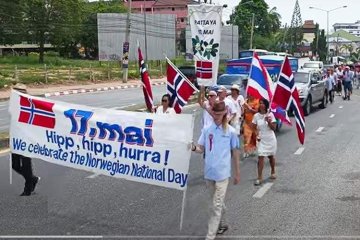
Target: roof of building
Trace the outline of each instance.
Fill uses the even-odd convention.
[[[360,42],[360,37],[358,37],[344,30],[339,30],[335,32],[328,37],[339,37],[349,40],[353,42]]]
[[[198,1],[190,0],[170,0],[172,1],[166,0],[143,0],[139,1],[132,1],[131,7],[134,8],[138,9],[143,8],[144,5],[146,7],[144,8],[149,8],[154,7],[152,8],[167,7],[187,7],[188,4],[196,4],[200,3]],[[129,0],[128,2],[124,4],[127,6],[129,5]]]
[[[315,25],[313,20],[305,20],[304,25],[303,23],[303,28],[305,28],[310,29],[308,28],[315,29],[316,27],[316,25]]]
[[[200,3],[198,1],[190,0],[170,0],[172,1],[164,0],[156,0],[154,5],[157,6],[187,6],[189,4],[196,4]]]

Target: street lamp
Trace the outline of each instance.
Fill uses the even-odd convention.
[[[336,10],[344,8],[347,8],[346,4],[345,6],[338,7],[333,9],[327,10],[320,8],[310,6],[309,8],[312,9],[319,10],[327,13],[327,54],[329,58],[330,54],[329,47],[330,47],[329,40],[329,13]]]

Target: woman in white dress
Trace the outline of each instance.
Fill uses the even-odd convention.
[[[275,170],[275,156],[277,148],[277,142],[275,134],[276,126],[276,120],[273,113],[269,112],[269,103],[266,99],[261,99],[259,107],[259,112],[254,115],[253,122],[253,128],[257,131],[258,151],[258,177],[256,181],[255,180],[255,185],[259,185],[262,184],[263,178],[262,173],[264,166],[264,161],[265,157],[268,157],[270,161],[271,171],[271,175],[270,179],[276,179]]]
[[[157,107],[156,109],[156,113],[157,115],[166,114],[176,114],[175,110],[169,106],[170,104],[170,95],[168,94],[166,94],[162,96],[161,104],[163,105]]]

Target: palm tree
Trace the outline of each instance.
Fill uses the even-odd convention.
[[[353,51],[354,48],[353,48],[352,44],[344,44],[346,45],[342,45],[340,48],[340,50],[343,50],[347,52],[351,55]]]
[[[272,32],[276,32],[280,29],[281,23],[281,15],[277,12],[277,8],[275,7],[274,7],[270,10],[269,10],[267,18],[268,20],[267,19],[270,28]]]
[[[357,48],[356,51],[350,54],[350,60],[355,63],[360,62],[360,48]]]

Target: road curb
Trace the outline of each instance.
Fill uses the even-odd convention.
[[[138,88],[142,87],[142,84],[131,84],[127,85],[123,85],[108,87],[94,88],[96,87],[89,89],[74,89],[63,91],[46,93],[42,94],[30,94],[33,96],[42,97],[46,97],[46,98],[54,96],[70,95],[75,94],[85,93],[100,92],[108,91],[112,90],[129,89]],[[166,84],[165,80],[164,82],[159,82],[153,83],[150,85],[157,86],[164,85]],[[0,102],[9,100],[9,96],[4,98],[0,98]]]
[[[128,89],[138,88],[142,87],[142,84],[132,84],[128,85],[124,85],[108,87],[97,88],[87,89],[76,89],[58,92],[46,93],[42,95],[45,97],[58,96],[85,93],[101,92],[113,90]],[[157,83],[152,83],[153,86],[157,86],[164,85],[167,83],[165,82],[159,82]]]

